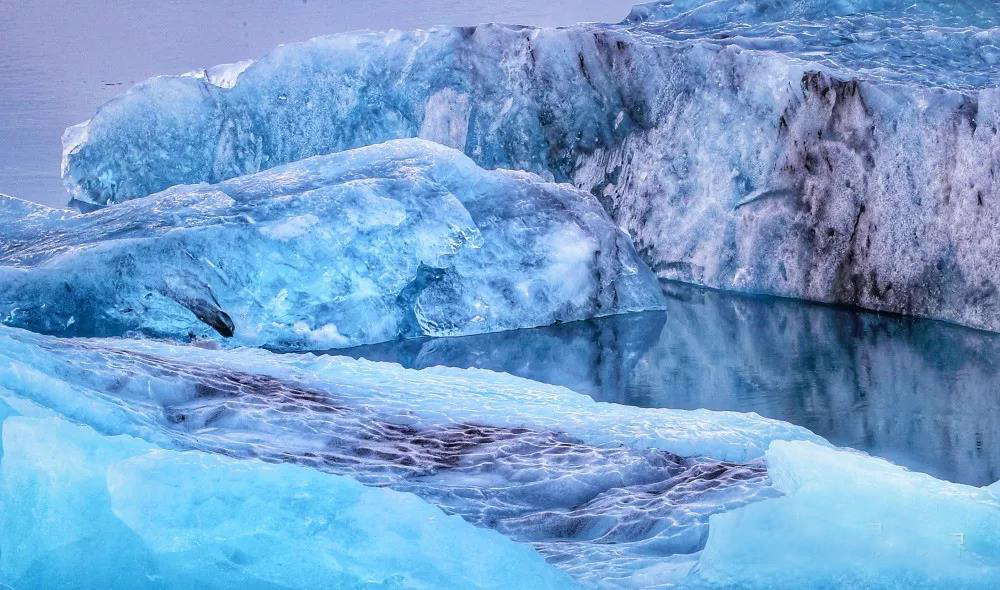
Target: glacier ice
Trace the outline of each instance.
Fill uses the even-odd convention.
[[[997,288],[1000,145],[1000,11],[996,3],[895,0],[686,0],[639,6],[623,24],[546,29],[492,25],[422,31],[337,35],[279,47],[243,70],[230,89],[193,77],[161,77],[142,83],[102,107],[85,127],[66,135],[64,180],[79,206],[101,206],[152,193],[177,183],[214,182],[305,157],[401,137],[420,136],[464,149],[480,166],[522,169],[572,183],[595,194],[659,276],[726,289],[761,292],[926,316],[994,330],[1000,329],[1000,293]]]
[[[784,496],[711,516],[708,543],[700,558],[691,587],[773,588],[775,578],[789,587],[898,588],[995,588],[1000,581],[1000,492],[996,485],[979,488],[944,482],[859,453],[822,447],[806,441],[777,441],[767,450],[767,466],[772,483]]]
[[[19,588],[120,588],[124,589],[217,588],[289,589],[294,588],[570,588],[576,585],[528,546],[516,544],[494,531],[477,528],[408,494],[364,486],[349,477],[327,474],[299,466],[246,461],[193,451],[164,450],[129,436],[102,436],[92,429],[57,418],[14,417],[4,420],[4,455],[0,465],[0,523],[0,582]]]
[[[58,335],[106,336],[133,333],[173,338],[226,336],[241,344],[291,348],[331,348],[408,336],[464,334],[540,325],[663,305],[656,279],[635,252],[628,236],[615,226],[594,197],[568,186],[547,183],[528,173],[482,170],[459,151],[413,138],[312,158],[213,185],[180,186],[114,207],[76,216],[0,195],[0,322]]]
[[[773,587],[777,579],[806,587],[859,584],[868,587],[994,587],[1000,578],[1000,490],[947,483],[856,452],[832,448],[806,430],[752,414],[648,409],[597,403],[568,390],[486,370],[433,368],[417,371],[386,363],[249,349],[212,350],[151,341],[56,338],[0,327],[0,401],[10,409],[3,425],[0,495],[18,509],[2,512],[0,582],[55,580],[74,572],[84,585],[105,576],[110,562],[122,581],[142,572],[156,572],[149,587],[178,587],[206,573],[263,587],[308,587],[316,575],[388,575],[386,564],[420,580],[489,577],[506,564],[504,584],[559,583],[559,577],[485,527],[534,549],[585,587],[614,588],[682,584],[686,587]],[[387,547],[340,548],[344,538],[330,527],[347,517],[346,525],[395,540],[407,530],[409,540]],[[414,551],[387,561],[385,552],[401,548]],[[332,569],[334,556],[357,566]],[[466,559],[481,567],[452,569]],[[440,558],[453,546],[455,561]]]
[[[298,354],[276,354],[256,349],[211,350],[149,341],[60,339],[9,328],[0,331],[0,401],[34,402],[62,418],[86,424],[107,437],[135,437],[167,450],[198,450],[240,459],[297,465],[416,495],[478,526],[492,528],[512,539],[529,544],[581,582],[602,587],[641,586],[642,579],[669,566],[675,579],[689,569],[704,543],[710,514],[774,496],[760,458],[771,441],[787,439],[822,440],[804,429],[751,414],[698,411],[650,410],[594,402],[581,394],[491,371],[438,368],[417,371],[386,363]]]

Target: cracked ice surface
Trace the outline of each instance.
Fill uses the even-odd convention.
[[[540,325],[661,306],[664,300],[654,276],[636,254],[627,235],[616,227],[593,196],[567,186],[547,183],[528,173],[482,170],[460,152],[421,140],[401,140],[332,155],[316,157],[213,185],[181,186],[115,207],[74,216],[0,195],[0,322],[52,334],[98,336],[133,333],[172,338],[229,336],[234,343],[289,348],[329,348],[412,336],[466,334]]]

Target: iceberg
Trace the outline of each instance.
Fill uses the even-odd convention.
[[[705,542],[710,514],[775,496],[760,458],[773,440],[822,440],[802,428],[750,414],[701,411],[651,410],[601,403],[566,389],[489,371],[438,368],[415,371],[392,364],[306,354],[280,354],[254,349],[213,350],[151,341],[53,338],[11,328],[0,328],[0,400],[26,417],[75,421],[110,439],[134,441],[176,453],[200,452],[250,462],[300,467],[414,495],[479,527],[492,529],[532,547],[579,582],[594,587],[642,587],[647,576],[679,580],[691,568]],[[5,441],[35,438],[15,434],[9,417],[3,427]],[[6,441],[4,463],[13,451]],[[80,497],[92,495],[80,485]]]
[[[193,451],[164,450],[129,436],[102,436],[92,429],[59,418],[9,417],[4,422],[4,455],[0,465],[0,523],[0,582],[16,588],[144,589],[199,588],[305,589],[322,587],[355,588],[571,588],[577,585],[526,545],[514,543],[494,531],[474,527],[457,516],[449,516],[411,494],[364,486],[349,477],[327,474],[299,466],[246,461]]]
[[[198,77],[158,77],[142,83],[100,108],[87,124],[66,134],[64,161],[65,184],[79,207],[98,207],[153,193],[175,184],[219,181],[306,157],[404,137],[422,137],[461,149],[483,167],[523,169],[594,193],[659,277],[733,290],[774,294],[935,318],[1000,331],[1000,295],[996,286],[1000,140],[1000,11],[995,3],[897,0],[686,0],[639,5],[623,23],[548,29],[494,25],[417,31],[336,35],[279,47],[242,70],[229,88]]]
[[[773,588],[776,578],[788,587],[919,588],[994,588],[1000,580],[1000,490],[997,485],[979,488],[944,482],[859,453],[820,447],[810,442],[773,442],[766,454],[771,482],[784,496],[711,516],[709,539],[691,581],[691,587]]]
[[[458,335],[541,325],[662,306],[664,300],[656,279],[636,253],[628,236],[615,226],[594,197],[568,186],[552,184],[526,172],[485,171],[455,149],[411,138],[308,159],[212,185],[189,185],[78,216],[0,195],[0,323],[64,336],[115,336],[132,334],[179,339],[230,338],[234,344],[287,348],[332,348],[420,335]]]
[[[944,482],[851,450],[837,449],[804,429],[751,414],[653,409],[598,403],[566,389],[481,369],[431,368],[416,371],[387,363],[250,349],[213,350],[149,340],[63,339],[0,327],[0,408],[5,408],[0,465],[0,501],[6,503],[0,533],[0,584],[52,585],[66,579],[97,587],[181,587],[200,577],[264,588],[313,587],[320,577],[392,587],[491,587],[491,582],[528,587],[640,588],[675,585],[697,588],[857,585],[868,587],[994,587],[1000,579],[1000,490]]]

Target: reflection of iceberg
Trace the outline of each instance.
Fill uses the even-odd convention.
[[[487,368],[568,387],[602,401],[641,406],[752,412],[804,426],[839,445],[852,446],[949,480],[983,485],[1000,479],[1000,407],[996,402],[1000,374],[992,361],[1000,355],[1000,337],[938,322],[872,314],[782,300],[735,296],[669,283],[666,311],[632,314],[534,329],[458,338],[401,341],[343,350],[338,353],[396,362],[415,369],[438,365]]]
[[[750,414],[639,408],[597,403],[568,390],[484,370],[441,368],[414,371],[390,364],[310,355],[279,355],[251,349],[217,351],[141,341],[56,339],[2,327],[0,331],[0,398],[9,417],[3,422],[3,501],[19,509],[4,513],[10,524],[0,529],[0,583],[67,571],[31,568],[34,559],[71,568],[94,537],[135,564],[184,579],[225,569],[225,580],[284,580],[304,586],[331,567],[321,552],[335,551],[342,539],[322,515],[348,510],[345,527],[396,537],[382,496],[325,472],[413,494],[469,521],[533,546],[580,582],[597,587],[641,587],[672,582],[754,584],[758,572],[747,559],[771,568],[783,564],[773,539],[793,544],[800,554],[826,550],[843,537],[818,534],[816,527],[795,528],[788,515],[819,523],[839,513],[847,535],[855,520],[892,523],[892,561],[867,560],[855,571],[872,586],[890,586],[899,570],[922,571],[952,547],[929,545],[941,529],[969,527],[968,562],[939,571],[942,583],[968,581],[971,567],[987,586],[999,580],[1000,539],[984,533],[1000,530],[1000,506],[988,490],[937,481],[852,452],[829,449],[806,430]],[[451,563],[493,538],[407,499],[392,503],[414,507],[400,522],[407,537],[449,548],[436,534],[464,545],[447,559],[422,557],[420,546],[391,563],[397,573],[425,579],[441,569],[444,581],[490,576],[490,557],[522,563],[531,583],[556,585],[559,577],[498,539],[481,568],[455,571]],[[316,553],[288,562],[306,525],[319,536]],[[373,553],[359,548],[338,555],[364,569],[387,554],[381,545]],[[90,554],[87,576],[107,576],[109,562]],[[762,462],[734,463],[719,458],[749,460],[764,453],[777,489],[769,484]],[[792,572],[801,582],[823,581],[827,570]],[[867,544],[847,549],[844,559],[865,560]],[[853,507],[851,497],[904,500],[898,505],[879,500]],[[945,503],[950,509],[931,519],[916,516]],[[103,435],[61,422],[65,418],[88,424]],[[750,531],[740,525],[755,519]]]
[[[911,0],[682,1],[641,6],[622,24],[543,29],[494,25],[425,31],[338,35],[280,47],[244,69],[231,89],[192,77],[159,77],[141,84],[99,109],[84,131],[67,135],[65,181],[78,203],[101,206],[152,193],[177,183],[213,182],[306,157],[402,137],[422,137],[460,148],[482,166],[522,169],[571,182],[598,197],[660,277],[724,288],[854,304],[1000,329],[1000,296],[997,281],[1000,153],[1000,50],[996,43],[1000,12],[996,2],[915,2]]]
[[[614,226],[593,196],[522,173],[483,170],[459,152],[421,140],[403,140],[310,159],[216,185],[185,186],[116,207],[77,216],[0,196],[0,322],[47,333],[65,335],[118,335],[135,331],[158,336],[233,336],[238,343],[282,347],[329,347],[387,340],[398,336],[463,334],[538,325],[660,306],[660,288],[624,233]]]

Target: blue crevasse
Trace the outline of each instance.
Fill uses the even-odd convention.
[[[664,303],[656,279],[635,252],[627,235],[615,226],[594,197],[568,186],[551,184],[527,173],[482,170],[457,150],[422,140],[401,140],[332,155],[315,157],[213,185],[181,186],[115,207],[77,216],[0,196],[0,322],[58,335],[108,336],[133,333],[174,338],[231,337],[234,343],[289,348],[330,348],[418,335],[468,334],[539,325],[660,306]]]
[[[1000,295],[996,283],[1000,246],[993,229],[1000,221],[1000,132],[1000,14],[995,3],[886,0],[693,0],[640,5],[622,24],[543,29],[494,25],[422,31],[338,35],[280,47],[245,68],[234,81],[192,76],[152,78],[102,107],[91,121],[66,133],[63,178],[80,207],[106,206],[182,183],[222,180],[313,155],[404,137],[422,137],[461,149],[482,166],[522,169],[572,183],[596,195],[658,276],[716,287],[841,303],[943,319],[990,330],[1000,330]]]

